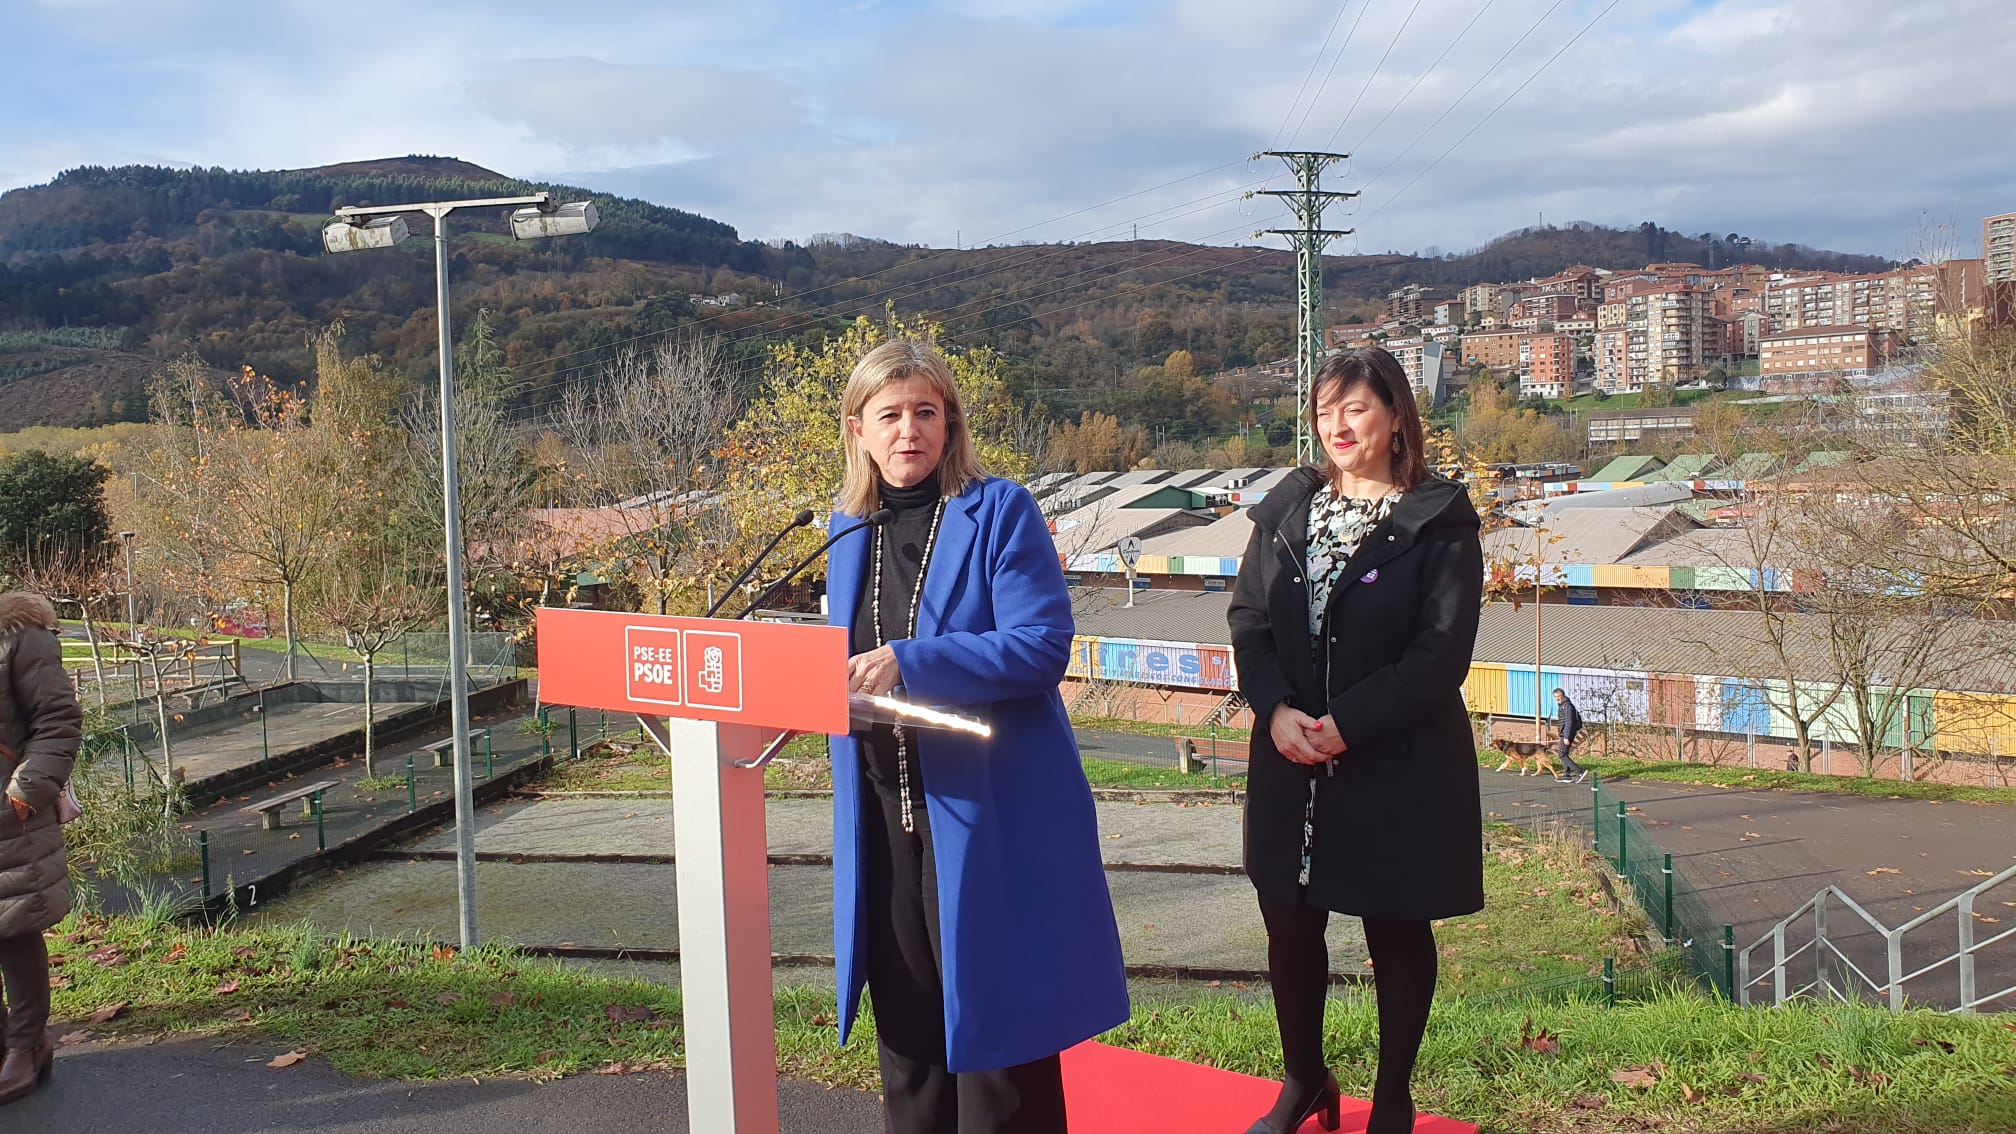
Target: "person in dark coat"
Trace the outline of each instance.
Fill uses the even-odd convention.
[[[1552,692],[1557,708],[1556,728],[1558,737],[1557,748],[1561,772],[1556,781],[1580,783],[1587,775],[1587,770],[1574,761],[1570,753],[1582,730],[1583,721],[1578,709],[1564,691],[1557,687]]]
[[[1064,1134],[1067,1128],[1060,1051],[1127,1021],[1130,1011],[1117,925],[1105,879],[1092,797],[1059,690],[1074,633],[1068,593],[1045,518],[1026,488],[982,472],[946,361],[927,344],[895,340],[865,354],[843,392],[847,474],[830,526],[835,533],[884,508],[892,521],[837,541],[828,563],[829,619],[850,631],[849,689],[979,717],[991,727],[990,737],[879,724],[833,738],[835,953],[843,1044],[854,1026],[864,984],[873,999],[888,1134]]]
[[[1436,951],[1431,922],[1483,908],[1482,823],[1475,744],[1461,687],[1470,666],[1484,581],[1478,517],[1461,485],[1429,475],[1423,432],[1410,387],[1395,357],[1377,348],[1334,355],[1316,373],[1308,407],[1328,467],[1297,469],[1251,509],[1253,528],[1227,616],[1240,686],[1255,719],[1244,826],[1244,858],[1269,936],[1268,957],[1286,1074],[1276,1105],[1248,1134],[1281,1134],[1315,1114],[1327,1130],[1338,1126],[1337,1085],[1324,1064],[1321,1032],[1329,974],[1324,930],[1331,912],[1362,918],[1376,983],[1381,1047],[1368,1134],[1411,1132],[1415,1116],[1409,1084],[1436,985]]]
[[[0,982],[8,1006],[3,1030],[6,1052],[0,1060],[0,1103],[11,1102],[33,1092],[51,1073],[53,1052],[46,1033],[50,1008],[49,957],[42,933],[68,915],[72,897],[58,807],[80,743],[82,712],[62,663],[55,611],[47,600],[27,593],[0,594],[0,786],[0,954]]]

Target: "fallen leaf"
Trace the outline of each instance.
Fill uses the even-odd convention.
[[[283,1069],[302,1062],[306,1058],[306,1054],[296,1051],[290,1051],[276,1057],[265,1065],[270,1068]]]
[[[1613,1071],[1610,1076],[1611,1081],[1627,1087],[1640,1088],[1648,1088],[1658,1082],[1658,1076],[1648,1067],[1631,1067]]]
[[[1741,837],[1745,839],[1759,839],[1762,837],[1760,833],[1754,832],[1747,832]]]
[[[90,1018],[92,1023],[107,1023],[120,1017],[128,1006],[128,1002],[119,1002],[103,1006],[95,1010]]]
[[[239,1008],[230,1010],[225,1013],[225,1020],[232,1022],[241,1023],[250,1022],[253,1017],[252,1013],[247,1009]]]
[[[95,963],[110,967],[118,967],[127,964],[128,960],[124,952],[115,946],[108,946],[87,955],[87,959]]]
[[[182,960],[186,956],[187,948],[185,943],[178,942],[164,955],[163,960],[170,963]],[[56,960],[52,957],[52,963]]]
[[[491,994],[488,999],[490,1004],[495,1007],[508,1007],[514,1004],[517,998],[515,993],[505,992]]]
[[[214,989],[214,995],[228,995],[239,990],[240,986],[240,982],[235,979],[224,981]]]
[[[1765,1084],[1769,1081],[1763,1076],[1752,1072],[1744,1072],[1738,1076],[1740,1081],[1756,1084]]]
[[[241,946],[233,947],[231,951],[234,956],[242,959],[252,957],[256,951],[252,946]]]
[[[389,1009],[402,1009],[409,1008],[410,1004],[406,1000],[395,998],[386,1000],[386,1007]]]
[[[1608,1101],[1600,1096],[1586,1095],[1574,1099],[1573,1104],[1580,1108],[1590,1110],[1599,1110],[1604,1108]]]
[[[1884,867],[1879,867],[1865,872],[1865,874],[1872,877],[1885,874],[1894,875],[1900,874],[1902,872],[1896,868]]]
[[[451,1006],[459,1002],[463,998],[460,994],[452,992],[444,992],[436,997],[436,1003],[445,1006]]]
[[[1936,1047],[1946,1053],[1951,1054],[1956,1050],[1956,1046],[1951,1042],[1940,1040],[1933,1040],[1922,1037],[1915,1037],[1910,1041],[1914,1046],[1929,1047]]]
[[[432,948],[431,955],[433,960],[444,962],[452,961],[456,954],[454,947],[447,945],[437,945]]]
[[[86,1030],[62,1035],[58,1040],[59,1045],[65,1046],[89,1042],[94,1038],[92,1034]]]
[[[1542,1026],[1536,1033],[1532,1028],[1532,1021],[1529,1015],[1523,1020],[1519,1045],[1521,1049],[1545,1055],[1558,1054],[1560,1050],[1559,1039]]]
[[[1681,1090],[1683,1101],[1690,1103],[1697,1101],[1700,1097],[1698,1093],[1694,1091],[1689,1084],[1683,1082],[1681,1085]]]

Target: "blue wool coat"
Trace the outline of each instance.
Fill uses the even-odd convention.
[[[955,1073],[1013,1066],[1050,1055],[1125,1022],[1129,1007],[1118,933],[1104,874],[1093,803],[1059,689],[1074,633],[1068,595],[1048,527],[1030,493],[1014,482],[988,478],[947,501],[920,600],[917,638],[893,643],[907,699],[985,719],[993,726],[990,740],[927,729],[912,733],[935,850],[949,1070]],[[866,978],[861,838],[862,781],[858,742],[838,735],[833,740],[835,946],[843,1044],[852,1030]],[[836,542],[828,560],[828,605],[831,624],[851,628],[873,543],[867,530]],[[859,518],[835,513],[829,532],[856,523]]]

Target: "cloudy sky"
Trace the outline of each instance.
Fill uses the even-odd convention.
[[[73,165],[138,162],[284,168],[411,153],[454,155],[515,176],[559,179],[698,211],[759,239],[844,231],[930,245],[1143,235],[1235,244],[1278,222],[1271,201],[1241,199],[1244,189],[1284,186],[1278,162],[1247,157],[1270,146],[1351,151],[1325,183],[1364,194],[1330,222],[1359,230],[1339,251],[1460,250],[1537,220],[1661,224],[1903,257],[1918,253],[1924,221],[1953,222],[1977,255],[1981,217],[2016,209],[2015,4],[2002,0],[1334,0],[863,0],[856,2],[609,0],[468,3],[463,0],[7,0],[10,33],[0,48],[0,188],[38,183]]]

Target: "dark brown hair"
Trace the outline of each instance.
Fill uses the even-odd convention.
[[[1326,389],[1335,388],[1339,396],[1363,383],[1395,417],[1396,430],[1392,459],[1393,482],[1403,491],[1411,489],[1431,477],[1425,458],[1425,435],[1413,392],[1397,358],[1382,348],[1351,349],[1326,359],[1313,377],[1308,404],[1303,408],[1314,435],[1318,403]],[[1335,472],[1326,455],[1323,469],[1326,479],[1334,480]]]

